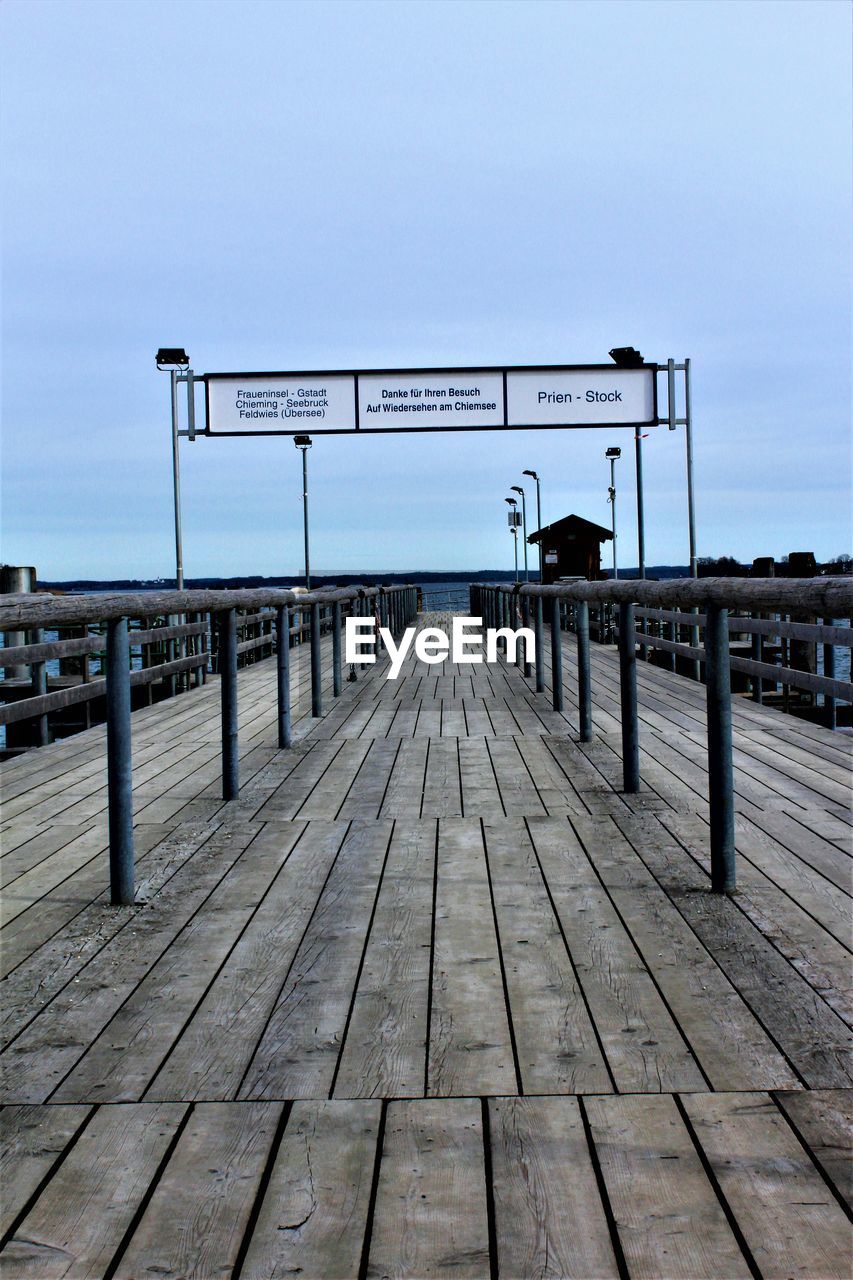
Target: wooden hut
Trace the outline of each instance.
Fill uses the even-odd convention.
[[[543,582],[547,584],[566,577],[583,577],[593,581],[601,577],[601,543],[612,539],[612,531],[576,515],[571,514],[529,535],[528,543],[542,545]]]

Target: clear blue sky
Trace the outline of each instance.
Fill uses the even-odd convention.
[[[36,565],[44,578],[173,574],[167,378],[153,367],[159,345],[185,345],[197,371],[606,361],[610,346],[634,344],[650,359],[693,359],[699,554],[751,557],[811,548],[822,558],[850,549],[851,6],[834,0],[694,2],[275,2],[6,0],[0,9],[5,109],[3,559]],[[512,563],[503,499],[526,466],[542,473],[545,520],[573,512],[608,524],[606,446],[624,446],[618,472],[621,558],[636,562],[629,430],[319,439],[311,452],[313,561],[317,569],[495,567]],[[302,561],[299,459],[290,439],[206,440],[183,447],[186,574],[292,573]],[[687,552],[683,433],[656,429],[645,442],[648,562],[685,562]]]

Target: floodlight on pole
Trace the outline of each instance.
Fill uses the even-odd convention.
[[[537,521],[538,529],[541,533],[542,527],[541,498],[540,485],[540,478],[535,470],[524,470],[522,474],[531,477],[535,482],[536,486],[537,508]],[[544,581],[543,541],[540,537],[539,546],[540,582]]]
[[[639,577],[645,579],[645,544],[642,454],[642,436],[639,426],[634,427],[636,479]],[[643,366],[645,362],[640,352],[633,347],[612,348],[609,354],[619,368],[638,368]]]
[[[508,515],[508,523],[514,539],[514,568],[515,582],[519,582],[518,573],[518,558],[517,529],[520,518],[517,508],[518,504],[516,499],[507,497],[505,501],[510,507],[510,512]]]
[[[159,348],[156,354],[155,361],[157,370],[170,372],[173,491],[176,564],[175,582],[177,590],[183,590],[184,584],[181,509],[177,382],[179,369],[187,369],[189,365],[189,358],[183,348]]]
[[[524,567],[525,581],[529,581],[528,554],[528,550],[526,526],[526,498],[524,489],[520,486],[511,486],[512,491],[521,494],[522,510],[522,527],[524,558]]]
[[[605,457],[610,461],[610,484],[608,501],[611,505],[612,509],[611,515],[612,519],[612,548],[613,574],[614,580],[618,580],[616,530],[616,498],[615,475],[615,463],[621,456],[621,447],[611,447],[606,450]]]
[[[309,435],[295,435],[294,444],[302,455],[303,491],[304,555],[305,565],[305,581],[306,589],[310,590],[309,522],[308,517],[308,485],[307,462],[307,452],[312,446],[312,441]]]

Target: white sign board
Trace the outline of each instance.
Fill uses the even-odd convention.
[[[204,375],[207,394],[207,434],[272,434],[374,432],[644,425],[657,422],[656,365],[633,368],[610,366],[539,367],[488,369],[373,371]]]
[[[211,379],[208,383],[208,430],[212,433],[310,432],[326,428],[354,430],[356,426],[354,380],[351,375],[268,376],[247,375],[240,377]]]
[[[388,429],[423,427],[440,429],[446,426],[461,427],[504,427],[503,374],[494,372],[474,373],[436,374],[363,374],[358,377],[359,428]]]
[[[512,371],[507,374],[507,426],[608,425],[647,423],[655,420],[655,372],[653,368],[621,369],[601,369]]]

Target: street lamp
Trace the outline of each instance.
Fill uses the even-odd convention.
[[[517,500],[513,498],[505,498],[505,502],[510,505],[510,511],[508,514],[508,522],[512,532],[514,540],[514,566],[515,582],[518,582],[518,560],[517,531],[518,523],[520,518],[517,509]]]
[[[640,579],[645,579],[645,548],[643,487],[641,431],[639,426],[635,426],[634,432],[635,446],[637,501],[638,546],[639,574]],[[632,347],[612,348],[608,354],[619,368],[638,368],[643,366],[645,362],[640,352]]]
[[[610,484],[608,501],[612,507],[612,532],[613,574],[614,580],[618,579],[616,539],[616,499],[615,476],[615,463],[621,456],[621,447],[611,447],[606,450],[605,456],[610,462]]]
[[[526,506],[525,493],[522,487],[518,486],[511,486],[511,491],[521,494],[522,508],[522,520],[523,540],[525,581],[529,581],[528,556],[528,551],[526,525]]]
[[[523,475],[530,476],[536,482],[537,512],[537,518],[538,528],[541,533],[542,526],[540,480],[538,474],[533,470],[524,470]],[[544,581],[543,564],[543,542],[540,537],[539,548],[540,574],[540,582]]]
[[[306,589],[310,590],[309,526],[308,521],[308,488],[307,465],[307,452],[312,446],[312,441],[309,435],[296,435],[294,439],[294,445],[302,452],[303,490],[304,549],[305,567],[305,581]]]
[[[179,459],[177,386],[178,370],[189,368],[189,358],[183,348],[160,348],[155,357],[156,368],[170,373],[173,483],[174,517],[176,557],[176,590],[183,590],[184,585],[180,491],[180,472]]]

